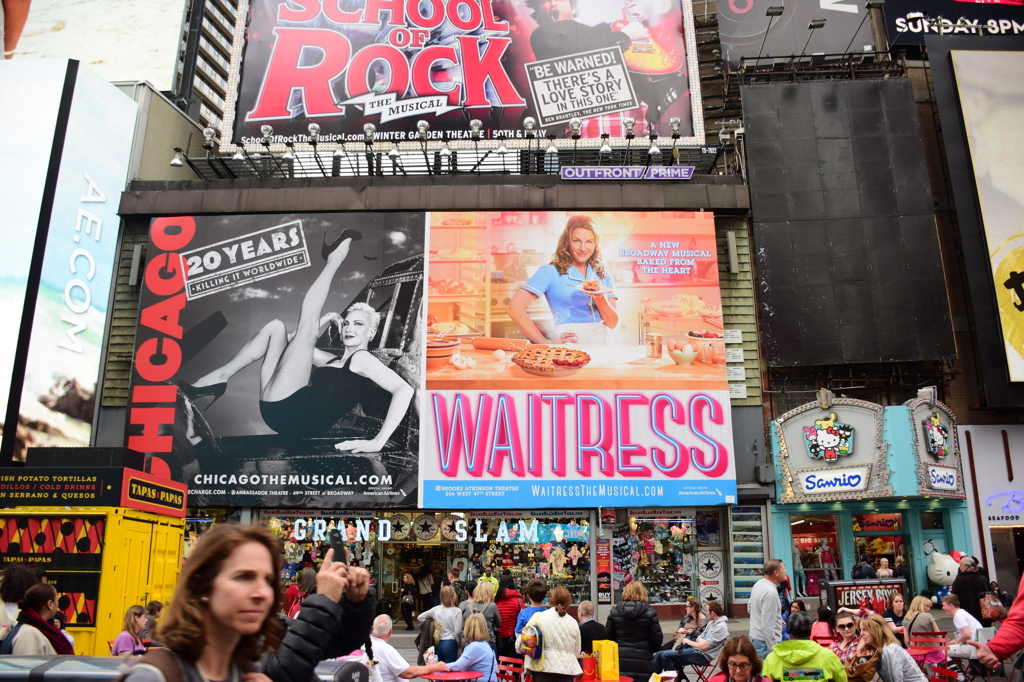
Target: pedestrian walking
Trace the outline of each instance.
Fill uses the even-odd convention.
[[[57,592],[53,586],[41,582],[28,588],[23,599],[19,603],[19,613],[17,617],[17,623],[0,645],[0,653],[16,655],[74,655],[73,647],[61,631],[49,623],[58,611],[57,600]]]
[[[748,604],[748,613],[750,618],[749,637],[759,656],[764,660],[771,653],[772,647],[782,641],[781,601],[779,598],[777,586],[786,579],[786,568],[780,560],[772,559],[765,563],[763,570],[764,577],[756,582],[752,588]]]
[[[620,675],[631,677],[636,682],[646,682],[652,673],[654,653],[662,646],[663,638],[660,624],[657,614],[649,603],[648,592],[640,581],[633,581],[624,588],[621,600],[612,608],[606,623],[607,637],[618,644],[620,669]]]

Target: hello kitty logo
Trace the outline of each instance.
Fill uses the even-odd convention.
[[[937,457],[942,458],[949,454],[950,449],[949,445],[948,430],[941,422],[939,413],[935,412],[929,417],[923,420],[923,424],[926,438],[928,452]]]
[[[803,430],[809,456],[813,458],[822,458],[827,462],[838,462],[838,455],[847,456],[853,453],[853,426],[837,422],[834,411],[827,419],[816,420],[813,427],[805,427]]]

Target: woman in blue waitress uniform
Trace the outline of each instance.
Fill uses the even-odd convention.
[[[579,343],[593,345],[611,345],[611,331],[617,324],[619,318],[614,306],[615,295],[612,278],[602,263],[599,239],[590,216],[576,215],[569,218],[551,262],[543,266],[515,293],[508,306],[508,312],[511,319],[532,342],[540,344]],[[540,296],[546,297],[556,324],[554,337],[547,339],[527,313],[527,308]],[[601,285],[598,292],[585,294],[582,290],[584,281],[599,281]]]

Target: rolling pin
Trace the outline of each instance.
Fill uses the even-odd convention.
[[[500,350],[517,352],[526,349],[530,344],[529,340],[521,339],[507,339],[491,337],[477,337],[472,340],[473,345],[476,349],[485,350]]]

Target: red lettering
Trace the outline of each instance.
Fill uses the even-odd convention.
[[[653,461],[658,470],[671,477],[678,478],[687,472],[689,465],[689,455],[684,445],[666,432],[666,409],[670,410],[668,417],[673,422],[679,425],[685,425],[685,411],[680,403],[673,396],[661,394],[652,399],[650,407],[651,422],[654,433],[672,448],[672,459],[669,459],[668,453],[657,447],[651,447],[650,452]]]
[[[701,448],[691,448],[691,457],[694,464],[702,473],[710,478],[716,478],[722,475],[727,470],[729,463],[729,453],[723,445],[705,433],[705,411],[709,411],[708,419],[715,424],[720,425],[724,424],[724,411],[718,401],[704,394],[697,394],[690,399],[689,409],[690,417],[690,429],[693,434],[710,447],[710,455],[706,455]]]
[[[320,12],[319,4],[317,0],[287,0],[278,7],[278,19],[286,21],[301,22],[309,21],[317,17]],[[296,9],[290,6],[294,4],[301,6],[301,9]]]
[[[646,465],[633,463],[633,458],[647,458],[647,449],[643,446],[632,442],[629,408],[634,405],[645,406],[649,404],[649,399],[642,395],[616,395],[617,442],[617,470],[622,476],[643,477],[650,477],[652,472]]]
[[[288,105],[292,89],[301,89],[304,108],[307,115],[339,114],[331,88],[331,82],[345,69],[351,54],[351,45],[345,36],[332,30],[278,27],[274,29],[276,40],[274,48],[255,110],[248,116],[249,120],[287,118],[292,115]],[[323,58],[318,65],[299,67],[299,60],[305,47],[319,48],[323,54]]]
[[[441,0],[406,0],[406,12],[411,23],[417,26],[430,29],[439,27],[443,23],[445,15],[444,5]],[[429,17],[424,17],[421,11],[421,6],[425,3],[430,5],[431,11]]]
[[[361,10],[357,10],[352,12],[348,12],[340,9],[339,5],[342,0],[324,0],[323,10],[326,17],[333,22],[342,24],[349,23],[361,23]]]
[[[415,93],[420,96],[435,95],[448,95],[448,105],[458,105],[460,101],[462,88],[457,84],[452,85],[450,89],[446,91],[437,88],[431,80],[431,69],[434,63],[441,61],[448,61],[455,65],[459,62],[455,48],[448,46],[431,46],[419,52],[414,58],[412,64],[412,82]]]
[[[482,10],[484,25],[484,29],[490,31],[497,31],[509,33],[509,24],[506,22],[498,22],[492,6],[492,0],[481,0]]]
[[[195,220],[191,217],[183,216],[181,217],[173,217],[157,218],[153,221],[150,232],[150,237],[154,246],[164,251],[176,252],[188,245],[195,233]]]
[[[159,435],[159,429],[162,424],[173,425],[175,416],[175,408],[131,408],[129,416],[129,423],[135,425],[139,424],[143,425],[142,435],[128,436],[128,448],[139,452],[171,452],[173,447],[173,437],[169,435]]]
[[[396,47],[404,47],[410,44],[411,38],[410,31],[407,29],[399,27],[392,30],[388,38],[389,43]]]
[[[175,296],[161,300],[143,309],[140,316],[140,324],[177,339],[181,339],[183,330],[179,322],[179,316],[186,304],[186,297],[183,292]]]
[[[388,64],[389,82],[384,92],[394,92],[401,96],[405,94],[409,84],[409,66],[402,52],[391,45],[378,44],[367,47],[359,51],[352,60],[346,78],[346,86],[350,97],[354,97],[371,92],[367,80],[367,74],[371,72],[370,67],[375,60],[382,59]]]
[[[566,394],[546,394],[541,396],[543,402],[550,404],[551,438],[551,470],[554,475],[561,477],[566,476],[566,419],[565,408],[574,402],[574,398]]]
[[[132,388],[132,403],[175,403],[177,399],[177,389],[175,386],[166,384],[159,384],[155,385],[137,385]]]
[[[176,294],[184,287],[183,271],[181,257],[176,253],[171,254],[159,253],[147,262],[144,277],[145,286],[155,294],[161,296],[168,296]],[[160,272],[168,272],[170,277],[162,277]]]
[[[165,382],[175,375],[180,367],[182,357],[180,347],[175,340],[160,338],[152,338],[144,342],[139,346],[136,356],[136,369],[142,379],[154,383]],[[165,358],[164,362],[154,363],[154,359],[160,357]]]
[[[479,52],[478,38],[474,36],[456,36],[461,48],[465,88],[465,107],[478,107],[491,106],[486,97],[485,83],[489,78],[502,107],[525,106],[525,100],[521,97],[512,84],[501,63],[501,58],[512,42],[510,38],[493,37],[486,40],[483,54]]]
[[[365,14],[366,18],[364,23],[373,24],[379,24],[383,23],[380,17],[380,11],[389,11],[389,19],[388,24],[394,26],[403,26],[406,24],[403,0],[367,0],[366,5]]]
[[[612,405],[599,396],[582,394],[576,396],[577,439],[577,458],[576,469],[587,478],[591,477],[591,459],[596,456],[600,458],[600,469],[603,474],[610,476],[615,473],[614,459],[610,451],[613,439]],[[592,406],[596,407],[597,417],[592,419]],[[596,439],[593,443],[587,442],[594,438],[595,424],[596,423]]]
[[[456,27],[463,30],[470,31],[474,30],[480,26],[482,22],[482,13],[478,4],[469,0],[449,0],[447,7],[447,16],[450,22]],[[466,6],[469,10],[469,19],[463,19],[459,11],[460,6]]]

